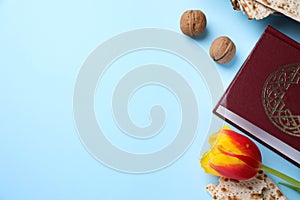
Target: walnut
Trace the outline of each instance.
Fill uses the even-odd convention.
[[[198,10],[188,10],[184,12],[181,17],[180,24],[181,31],[186,35],[193,37],[193,36],[197,36],[203,33],[205,30],[207,22],[205,14],[202,11]]]
[[[220,36],[222,37],[218,37],[216,40],[215,39],[211,45],[209,53],[213,60],[220,64],[224,64],[230,62],[233,58],[236,52],[236,48],[234,43],[233,43],[231,39],[225,36]]]

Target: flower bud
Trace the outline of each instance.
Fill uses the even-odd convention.
[[[200,163],[202,167],[206,172],[217,176],[221,176],[238,180],[245,180],[251,178],[256,175],[262,164],[262,157],[260,152],[256,144],[247,137],[227,128],[223,128],[216,133],[211,136],[209,140],[210,146],[211,144],[211,149],[204,154],[201,159]]]

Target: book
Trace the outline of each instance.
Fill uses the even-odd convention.
[[[300,168],[300,44],[284,34],[269,25],[265,30],[262,35],[223,95],[213,111],[217,115],[240,130],[288,160]]]

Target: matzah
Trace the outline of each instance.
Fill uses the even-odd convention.
[[[262,4],[254,0],[231,0],[232,5],[234,10],[241,10],[243,13],[247,15],[249,19],[254,19],[259,20],[264,18],[274,13],[274,10],[270,8],[269,8]]]
[[[250,179],[246,180],[239,181],[237,180],[220,177],[219,184],[210,184],[206,186],[206,190],[210,193],[214,200],[276,200],[286,200],[286,198],[279,189],[265,173],[261,170],[256,176]]]
[[[238,0],[240,8],[245,14],[247,14],[249,19],[255,19],[259,20],[264,18],[274,13],[274,10],[269,8],[258,2],[254,0]]]
[[[291,18],[299,22],[300,22],[300,1],[298,0],[257,0],[255,1],[259,2],[264,5]]]
[[[265,178],[266,185],[267,183],[267,188],[264,188],[263,195],[263,199],[272,200],[287,200],[287,199],[282,193],[278,187],[278,186],[274,184],[272,180],[267,176]]]
[[[255,19],[259,20],[264,18],[274,13],[280,13],[293,19],[299,22],[300,22],[300,1],[298,0],[231,0],[231,4],[232,4],[234,10],[239,10],[243,11],[243,13],[247,15],[249,19]]]

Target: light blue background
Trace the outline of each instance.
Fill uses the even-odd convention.
[[[52,1],[34,0],[21,1],[13,0],[0,0],[0,174],[0,200],[28,199],[32,200],[43,199],[103,199],[107,200],[118,199],[211,199],[203,187],[213,178],[204,173],[199,166],[199,155],[204,136],[200,134],[206,131],[209,120],[204,116],[209,116],[212,108],[207,90],[201,78],[194,75],[187,65],[169,56],[156,55],[158,52],[150,52],[148,58],[158,59],[158,61],[173,66],[187,77],[199,100],[200,120],[199,133],[189,150],[176,162],[167,168],[153,173],[138,175],[122,173],[106,167],[94,159],[85,149],[79,139],[73,119],[72,102],[74,86],[79,69],[92,50],[111,37],[133,29],[154,27],[173,30],[180,33],[179,20],[182,13],[188,9],[200,9],[205,12],[208,20],[207,30],[202,36],[196,39],[197,43],[207,51],[212,41],[220,35],[228,35],[237,45],[237,54],[234,60],[226,65],[215,65],[220,73],[225,87],[229,84],[267,25],[271,25],[300,42],[300,24],[284,17],[273,16],[261,21],[251,21],[240,12],[232,10],[230,0],[191,0],[187,1],[155,0],[150,1],[132,0],[117,1],[75,0]],[[146,88],[132,99],[129,109],[133,119],[139,124],[147,124],[147,111],[143,106],[144,99],[151,99],[145,103],[147,108],[157,101],[157,90],[160,94],[161,104],[166,106],[169,126],[164,137],[157,143],[136,146],[109,133],[108,137],[117,145],[129,151],[152,151],[167,143],[176,131],[180,119],[176,118],[179,109],[173,96],[161,88]],[[300,170],[264,147],[259,145],[262,151],[264,163],[300,179]],[[282,188],[289,199],[299,199],[299,195],[288,189]],[[135,56],[138,62],[123,61],[123,65],[148,62],[143,56]],[[99,113],[99,118],[112,115],[108,113]],[[115,129],[114,125],[105,124],[108,129]]]

